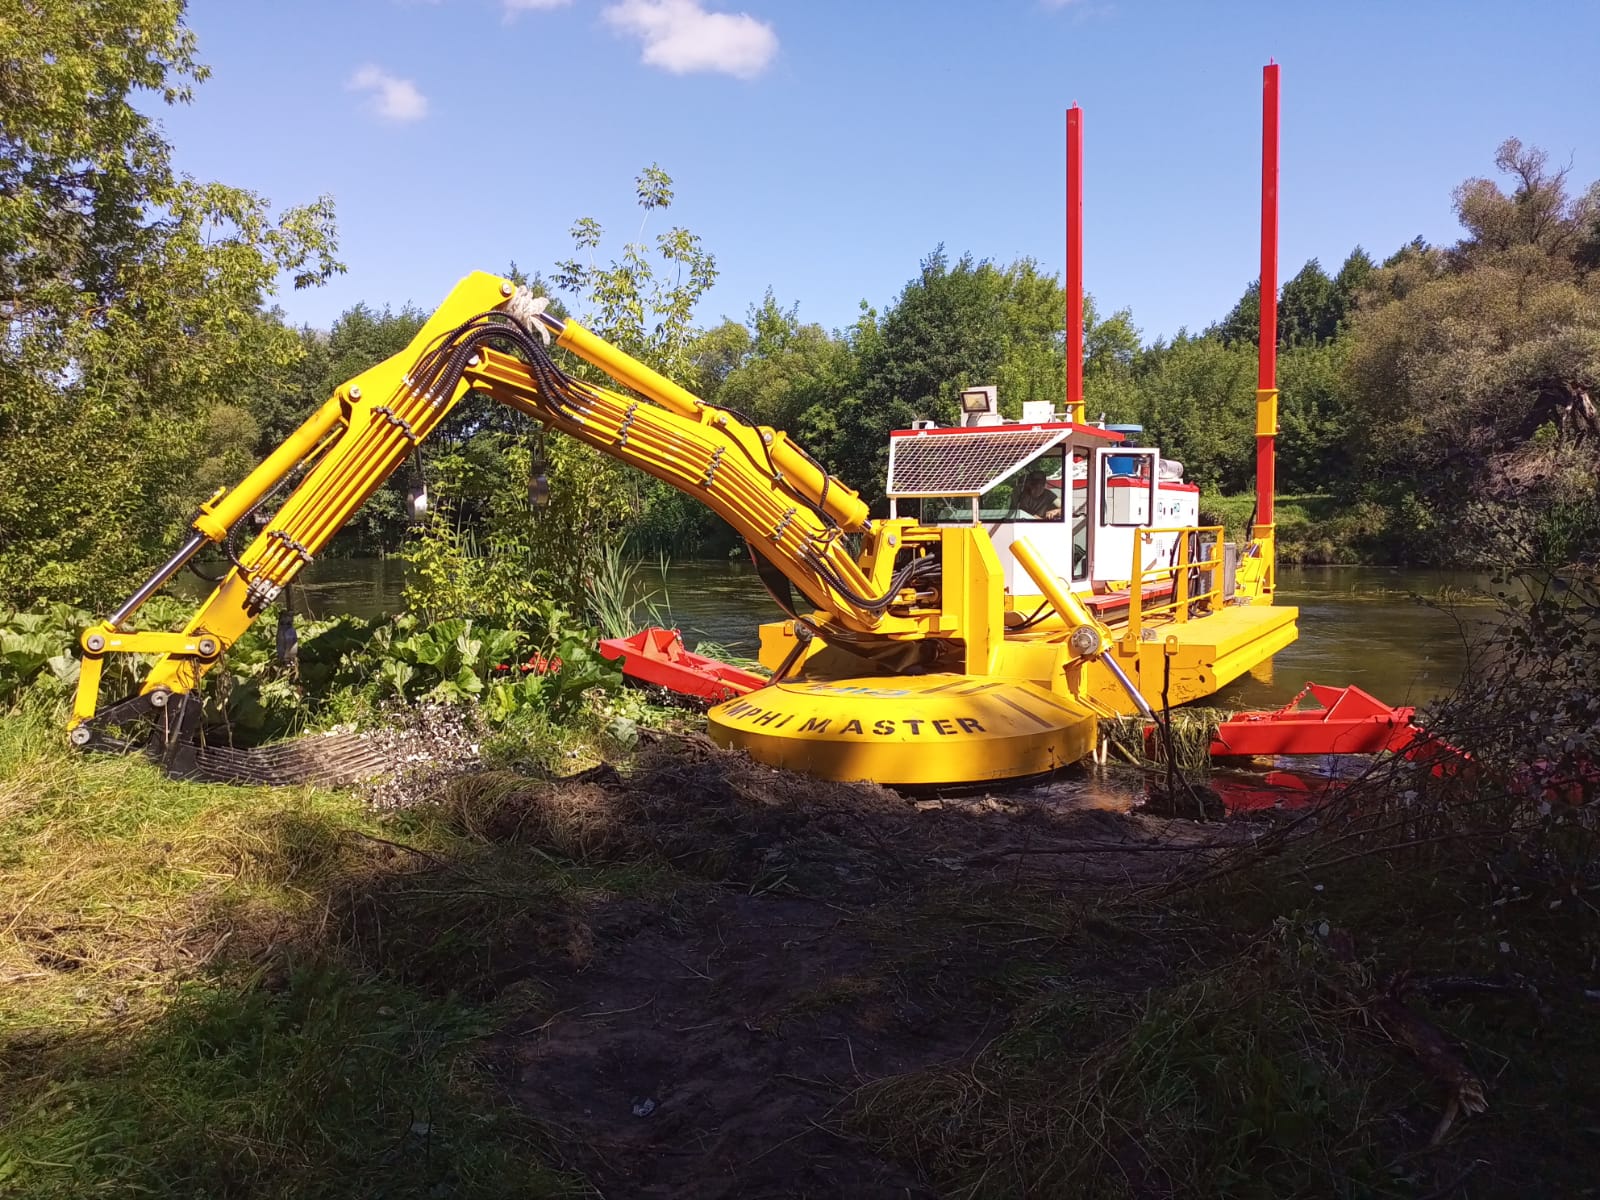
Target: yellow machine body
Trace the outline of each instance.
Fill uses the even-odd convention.
[[[982,525],[872,519],[861,498],[778,432],[700,399],[576,324],[545,315],[542,302],[497,276],[474,274],[463,279],[405,350],[347,382],[234,489],[218,491],[195,515],[189,540],[110,618],[84,632],[82,669],[69,730],[73,744],[90,749],[122,746],[117,730],[132,719],[153,720],[161,737],[182,726],[173,709],[198,717],[196,691],[207,672],[468,392],[484,394],[694,496],[729,522],[758,556],[797,587],[813,608],[762,628],[762,662],[784,675],[767,688],[711,710],[712,737],[770,764],[829,778],[906,785],[964,784],[1035,775],[1072,763],[1093,751],[1099,718],[1159,703],[1164,682],[1173,704],[1203,697],[1266,660],[1295,637],[1295,609],[1271,607],[1271,538],[1247,546],[1234,594],[1189,592],[1191,576],[1216,562],[1189,561],[1187,529],[1182,560],[1170,566],[1176,597],[1165,605],[1145,605],[1138,577],[1127,614],[1102,621],[1021,538],[1008,551],[1038,587],[1036,617],[1019,624],[1021,597],[1009,595],[996,547]],[[145,632],[127,628],[133,614],[205,545],[226,543],[297,469],[305,472],[181,632]],[[137,694],[103,709],[98,692],[109,655],[152,655],[155,660]],[[552,341],[629,391],[610,390],[557,367],[545,346]]]

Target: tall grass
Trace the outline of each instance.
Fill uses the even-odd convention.
[[[1150,992],[1143,1000],[1078,988],[1041,992],[968,1063],[866,1086],[857,1094],[852,1126],[921,1165],[942,1194],[971,1197],[1058,1196],[1084,1197],[1389,1195],[1380,1154],[1363,1119],[1364,1109],[1393,1072],[1375,1053],[1360,1054],[1359,1037],[1300,961],[1300,932],[1286,930],[1246,958]],[[1363,1071],[1350,1070],[1358,1055]]]
[[[1460,691],[1427,714],[1428,727],[1471,758],[1383,759],[1326,807],[1253,830],[1223,856],[1194,857],[1166,884],[1105,899],[1117,931],[1101,953],[1127,965],[1166,959],[1140,1001],[1081,982],[1094,948],[1077,943],[1056,977],[1032,989],[1003,1031],[968,1060],[867,1085],[857,1093],[851,1128],[915,1162],[941,1194],[981,1197],[1584,1195],[1594,1189],[1590,1157],[1578,1151],[1600,1126],[1600,1039],[1595,1019],[1594,967],[1600,958],[1600,697],[1593,666],[1600,653],[1600,578],[1517,576],[1502,624]]]
[[[391,849],[396,840],[469,862],[474,845],[424,813],[380,825],[352,795],[306,789],[273,791],[175,783],[141,759],[83,758],[66,752],[53,708],[33,705],[0,721],[0,1115],[0,1194],[23,1196],[553,1196],[573,1193],[574,1181],[544,1165],[539,1131],[491,1098],[488,1077],[475,1066],[475,1040],[493,1025],[493,1012],[459,995],[472,970],[459,958],[438,969],[454,985],[434,986],[403,931],[412,924],[436,935],[471,897],[473,884],[456,876],[408,890],[419,857]],[[550,890],[549,866],[525,860],[515,895]],[[385,896],[390,932],[377,944],[357,916]],[[478,928],[492,934],[495,922],[475,913]]]

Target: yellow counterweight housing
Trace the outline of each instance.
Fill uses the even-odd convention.
[[[1093,752],[1102,708],[1082,695],[1086,678],[1067,667],[1076,657],[1064,644],[1065,633],[1028,645],[1004,639],[1003,573],[993,543],[978,527],[950,526],[939,530],[942,625],[955,671],[921,674],[832,676],[821,656],[797,677],[714,707],[709,714],[710,735],[718,744],[747,751],[757,761],[839,781],[869,780],[896,786],[971,784],[1043,774],[1078,761]]]
[[[1049,772],[1087,757],[1094,749],[1098,717],[1087,705],[1030,682],[948,673],[913,676],[860,677],[837,681],[804,680],[780,683],[714,707],[709,714],[710,737],[720,745],[744,750],[762,763],[839,781],[873,781],[892,786],[934,786],[1017,778]]]

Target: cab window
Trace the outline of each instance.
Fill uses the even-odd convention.
[[[1063,472],[1064,460],[1063,452],[1059,448],[1035,459],[1016,471],[986,494],[983,500],[983,515],[986,520],[1044,521],[1059,522],[1065,520],[1064,490],[1071,487]]]
[[[946,524],[973,524],[973,509],[971,497],[926,497],[921,500],[920,522],[927,525]]]

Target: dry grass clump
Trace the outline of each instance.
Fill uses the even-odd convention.
[[[89,762],[32,750],[39,726],[24,717],[7,721],[0,745],[0,805],[6,812],[5,870],[0,872],[0,979],[11,985],[0,989],[0,1022],[9,1025],[128,1012],[163,1003],[176,977],[202,971],[237,933],[216,912],[270,898],[272,909],[288,915],[316,905],[311,892],[335,855],[338,801],[310,790],[286,793],[171,783],[138,759]]]
[[[533,781],[511,772],[487,771],[459,777],[446,783],[435,799],[451,822],[466,835],[489,842],[538,847],[579,863],[622,860],[638,856],[645,848],[644,825],[647,811],[641,793],[623,787],[615,772],[605,767],[598,772],[559,781]]]
[[[1044,990],[969,1062],[866,1086],[856,1095],[851,1124],[919,1163],[942,1194],[964,1196],[1062,1195],[1109,1198],[1204,1195],[1323,1195],[1380,1181],[1378,1162],[1348,1118],[1360,1112],[1373,1085],[1362,1075],[1388,1067],[1368,1052],[1353,1072],[1354,1033],[1299,963],[1295,936],[1281,936],[1219,970],[1203,972],[1138,998],[1124,994],[1056,989]]]

